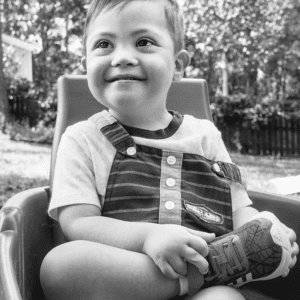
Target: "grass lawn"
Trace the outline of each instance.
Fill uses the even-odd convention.
[[[48,183],[50,164],[51,146],[47,146],[11,141],[7,136],[0,133],[0,205],[16,193],[34,187],[46,186]],[[245,167],[248,172],[248,188],[254,190],[269,192],[274,192],[274,189],[268,180],[274,178],[297,175],[300,175],[300,159],[279,159],[271,157],[263,157],[231,153],[232,160],[239,165]]]
[[[50,159],[51,147],[49,146],[38,145],[20,142],[16,142],[9,140],[8,136],[0,133],[0,205],[2,206],[3,203],[13,195],[21,191],[34,187],[39,187],[48,185],[49,172],[50,168]]]
[[[276,193],[274,187],[269,181],[270,179],[286,177],[292,176],[296,176],[300,175],[300,158],[289,158],[281,159],[269,156],[261,156],[243,155],[235,153],[231,153],[231,157],[234,163],[245,168],[248,173],[248,189],[252,190],[272,193]],[[300,199],[300,193],[294,196]]]

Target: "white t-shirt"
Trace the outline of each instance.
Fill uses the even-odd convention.
[[[116,151],[114,147],[102,133],[100,129],[105,126],[116,122],[113,116],[107,111],[103,111],[91,117],[89,120],[80,122],[67,128],[61,139],[57,155],[52,195],[49,208],[49,215],[57,221],[57,208],[69,205],[82,204],[88,204],[95,205],[101,208],[103,206],[105,193],[108,179]],[[182,122],[175,132],[165,138],[154,139],[134,136],[132,136],[136,144],[148,146],[161,149],[201,155],[210,160],[232,163],[224,144],[219,131],[211,121],[197,119],[189,115],[184,115]],[[252,204],[243,185],[233,181],[229,181],[231,192],[233,213],[238,209]],[[242,181],[246,182],[245,176]],[[245,172],[241,171],[243,177]]]

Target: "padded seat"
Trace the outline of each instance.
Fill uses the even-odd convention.
[[[58,112],[52,151],[49,187],[36,188],[17,194],[7,201],[0,212],[0,300],[44,300],[45,298],[40,285],[39,274],[41,263],[46,254],[54,247],[66,241],[58,224],[52,221],[47,214],[47,210],[53,179],[53,172],[56,160],[56,155],[61,136],[68,126],[87,118],[104,107],[95,100],[88,89],[86,76],[66,76],[59,77],[58,84]],[[173,84],[169,92],[167,106],[171,109],[184,113],[191,114],[197,117],[212,120],[209,103],[208,91],[206,81],[199,79],[186,79]],[[253,206],[259,210],[267,210],[276,214],[282,222],[295,230],[300,237],[300,201],[295,199],[282,196],[249,191],[249,195],[253,202]],[[278,299],[299,300],[300,296],[299,280],[300,276],[300,265],[298,261],[287,278],[279,278],[269,281],[265,281],[248,284],[262,291],[266,294]]]

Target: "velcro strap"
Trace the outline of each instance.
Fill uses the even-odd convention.
[[[187,273],[188,283],[189,295],[192,296],[196,294],[200,289],[202,286],[204,282],[204,278],[202,274],[201,274],[196,266],[190,263],[187,263]]]

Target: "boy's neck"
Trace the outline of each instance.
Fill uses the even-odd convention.
[[[118,114],[120,113],[110,110],[109,111],[121,124],[132,127],[149,130],[154,131],[167,128],[170,123],[172,119],[172,115],[166,110],[154,113],[153,114],[149,113],[142,115],[137,112],[133,114],[128,114],[124,113]]]

